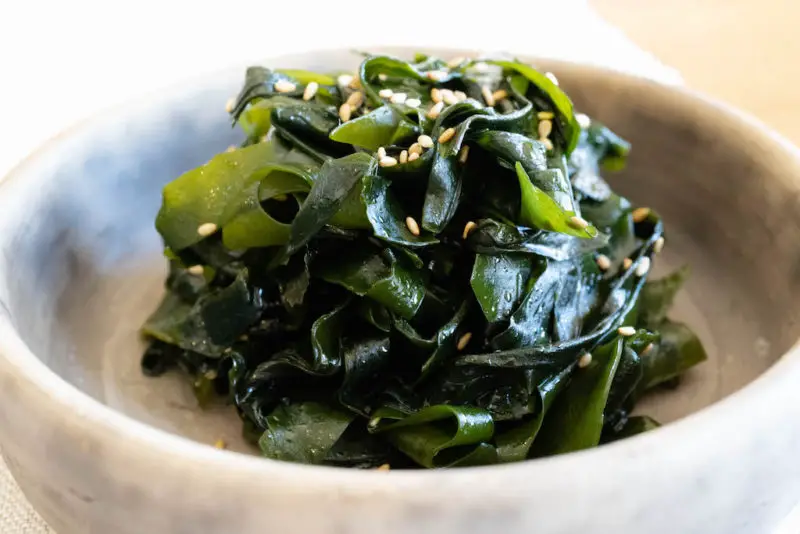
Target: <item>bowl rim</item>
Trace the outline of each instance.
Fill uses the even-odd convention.
[[[67,418],[87,432],[88,438],[105,441],[115,439],[134,444],[143,455],[157,455],[161,463],[172,459],[202,463],[205,468],[222,468],[238,474],[279,476],[284,481],[313,479],[318,491],[337,489],[357,481],[359,492],[373,493],[389,489],[396,480],[435,477],[440,481],[474,480],[473,475],[498,477],[512,472],[532,476],[540,471],[569,469],[579,464],[600,463],[613,457],[651,456],[668,442],[687,447],[715,421],[725,417],[734,417],[744,408],[772,395],[772,385],[791,371],[796,375],[800,366],[800,339],[796,342],[765,371],[743,387],[708,406],[653,431],[591,449],[517,463],[439,470],[401,470],[375,475],[366,470],[297,464],[219,449],[149,425],[114,409],[85,393],[48,368],[28,347],[11,324],[11,311],[0,300],[0,356],[8,365],[17,385],[34,393],[42,410],[56,405],[60,413],[73,414]],[[789,141],[754,117],[685,87],[665,85],[646,78],[600,67],[521,54],[523,61],[546,66],[556,72],[570,71],[584,75],[609,79],[631,89],[660,92],[678,101],[684,106],[704,108],[718,117],[774,146],[800,167],[800,151]],[[104,119],[122,112],[132,103],[153,99],[152,92],[85,118],[47,140],[15,166],[0,181],[0,196],[8,192],[8,184],[23,179],[38,160],[76,133],[89,130]],[[476,50],[438,47],[380,46],[370,48],[383,53],[408,54],[428,49],[439,55],[466,56],[479,54]],[[181,93],[189,83],[206,82],[232,72],[234,67],[209,72],[175,83],[156,98],[167,100]],[[265,56],[263,61],[281,61],[285,58],[326,53],[343,53],[350,49],[327,49]],[[796,187],[800,180],[790,179]]]

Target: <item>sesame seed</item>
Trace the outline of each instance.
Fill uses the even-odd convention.
[[[555,116],[555,114],[551,111],[541,111],[537,113],[537,118],[540,120],[553,120]]]
[[[475,230],[477,228],[477,224],[472,221],[468,221],[470,222],[467,222],[463,230],[462,235],[462,239],[466,240],[471,232]]]
[[[410,98],[405,101],[405,105],[409,107],[416,108],[420,106],[421,104],[421,100],[414,98]]]
[[[431,91],[431,98],[433,102],[438,103],[442,102],[442,99],[441,90],[437,88],[432,88]]]
[[[357,89],[361,89],[362,87],[361,81],[359,77],[353,77],[348,85],[350,88]]]
[[[653,246],[653,251],[655,254],[659,254],[663,249],[665,242],[664,238],[663,237],[659,237],[655,242]]]
[[[418,138],[418,143],[424,148],[430,148],[434,145],[433,140],[430,136],[426,135],[420,135]]]
[[[247,341],[249,340],[249,336],[246,334],[244,334],[239,337],[239,340],[243,341]]]
[[[643,356],[649,353],[653,350],[654,346],[654,344],[653,343],[649,343],[642,351],[642,352],[639,354]]]
[[[592,360],[592,354],[588,352],[586,353],[585,353],[579,358],[578,363],[578,367],[581,368],[585,368],[589,366],[591,364]]]
[[[644,221],[651,213],[651,209],[646,207],[642,207],[635,209],[632,213],[633,223],[640,223]]]
[[[209,380],[215,380],[218,376],[217,370],[211,369],[204,373],[204,377]]]
[[[579,216],[576,215],[569,218],[569,225],[577,229],[586,229],[589,225],[588,221]]]
[[[416,153],[418,154],[422,154],[423,150],[422,146],[418,142],[414,142],[408,149],[410,154]]]
[[[412,217],[408,216],[405,220],[407,228],[408,228],[412,235],[416,236],[420,236],[420,229],[418,224],[416,220]]]
[[[391,98],[394,93],[392,89],[384,88],[386,89],[381,89],[378,94],[382,98],[386,99]]]
[[[377,153],[378,159],[381,159],[387,156],[385,148],[381,146],[381,147],[378,148]]]
[[[454,136],[456,132],[454,128],[450,127],[445,130],[438,138],[438,142],[441,143],[445,143],[451,140]]]
[[[269,141],[269,137],[267,133],[260,138],[260,142],[267,142]]]
[[[414,153],[410,153],[408,159],[409,162],[412,162],[416,160],[420,157],[420,154],[415,152]]]
[[[358,109],[363,102],[364,97],[362,92],[353,92],[348,98],[346,102],[351,108],[353,110]]]
[[[622,336],[623,336],[627,337],[632,336],[636,333],[636,329],[632,326],[623,326],[618,328],[618,333]]]
[[[408,159],[408,152],[407,150],[403,150],[400,154],[399,159],[399,163],[403,164],[407,163]]]
[[[451,68],[457,67],[458,66],[462,64],[465,60],[465,58],[460,56],[454,58],[447,62],[447,66]]]
[[[549,138],[540,138],[539,141],[540,142],[544,145],[546,150],[551,152],[554,148],[554,146],[552,142]]]
[[[347,86],[352,82],[354,77],[351,75],[347,74],[343,74],[337,77],[337,83],[342,86]]]
[[[596,262],[599,268],[604,271],[609,269],[611,266],[611,262],[609,258],[605,254],[601,254],[596,257]]]
[[[487,106],[493,107],[495,104],[495,102],[492,91],[488,87],[484,86],[481,90],[482,95],[485,101]]]
[[[391,96],[390,101],[393,103],[397,104],[401,104],[405,102],[407,97],[406,93],[395,93]]]
[[[306,87],[304,91],[303,98],[304,101],[308,101],[312,99],[316,94],[320,85],[316,82],[312,81]]]
[[[464,164],[465,164],[468,158],[469,151],[469,147],[468,145],[464,145],[459,152],[458,159],[459,163]]]
[[[640,261],[635,271],[635,275],[638,277],[642,277],[646,275],[650,268],[651,263],[650,258],[645,256]]]
[[[211,235],[217,231],[218,227],[215,223],[208,222],[202,224],[198,226],[197,231],[198,235],[203,236],[201,237],[206,237]]]
[[[397,161],[398,160],[393,157],[385,156],[386,157],[382,157],[379,161],[380,166],[385,167],[391,167],[397,165]]]
[[[429,79],[433,81],[437,81],[437,82],[442,80],[446,77],[448,73],[445,71],[430,71],[426,73],[426,75]]]
[[[549,120],[541,120],[538,124],[538,133],[540,138],[547,138],[552,131],[552,122]]]
[[[288,196],[285,194],[278,194],[271,198],[274,200],[279,202],[283,202],[287,200],[288,200]]]
[[[468,332],[466,333],[460,337],[457,343],[457,350],[460,351],[464,350],[469,343],[472,337],[472,332]]]
[[[385,463],[375,468],[375,470],[382,471],[390,471],[391,468],[389,463]]]
[[[631,258],[627,258],[626,256],[623,261],[623,268],[626,270],[630,268],[633,262],[632,262]]]
[[[226,152],[229,153],[236,151],[237,147],[235,145],[231,145],[226,148]]]
[[[214,447],[221,450],[228,448],[226,443],[223,439],[219,439],[214,443]]]
[[[202,276],[204,272],[204,267],[201,265],[192,265],[194,266],[190,266],[187,270],[190,274],[197,276]]]
[[[506,99],[508,96],[508,94],[506,90],[501,89],[496,91],[492,94],[493,98],[496,102],[499,101]]]
[[[352,112],[350,105],[345,103],[340,106],[339,111],[339,116],[342,121],[346,122],[350,120]]]
[[[546,72],[545,75],[554,85],[559,86],[559,82],[555,75],[551,72]]]
[[[388,79],[388,75],[383,73],[382,73],[378,75],[379,80],[383,82],[387,81]]]
[[[591,125],[591,120],[589,116],[585,114],[581,113],[576,113],[575,118],[579,125],[583,129],[588,129]]]
[[[430,109],[427,114],[428,118],[434,119],[438,117],[443,109],[444,105],[444,101],[440,101],[434,104]]]
[[[232,112],[234,108],[236,103],[236,98],[234,97],[230,97],[226,102],[225,106],[225,110],[228,114]]]
[[[483,62],[478,62],[473,65],[473,67],[476,71],[481,72],[485,72],[489,70],[489,67],[487,63]]]
[[[460,102],[464,101],[468,98],[466,94],[462,91],[454,91],[454,95],[456,99]]]
[[[440,93],[443,101],[447,105],[453,105],[459,102],[457,98],[456,98],[455,94],[452,90],[446,89],[442,89]]]
[[[281,79],[274,83],[274,90],[280,93],[285,93],[292,92],[296,90],[296,85],[290,81]]]

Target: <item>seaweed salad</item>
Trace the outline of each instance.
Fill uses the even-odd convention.
[[[410,61],[366,54],[355,74],[248,68],[241,92],[226,105],[233,123],[244,130],[247,139],[166,185],[155,226],[163,238],[169,269],[164,300],[142,328],[149,344],[142,361],[143,372],[156,376],[175,366],[189,378],[200,403],[232,402],[243,422],[243,432],[269,458],[305,463],[366,468],[436,468],[513,462],[592,447],[657,427],[654,419],[631,414],[637,400],[651,388],[674,384],[683,371],[707,358],[698,339],[687,326],[667,319],[667,312],[687,273],[684,268],[660,280],[648,280],[652,262],[665,243],[659,214],[615,194],[599,172],[623,167],[630,145],[599,122],[577,112],[554,76],[514,60],[457,58],[450,61],[419,54]]]

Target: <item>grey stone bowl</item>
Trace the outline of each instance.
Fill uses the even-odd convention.
[[[689,375],[678,390],[650,398],[643,410],[671,423],[651,433],[589,451],[520,464],[433,472],[367,472],[296,465],[257,458],[240,440],[239,422],[230,410],[200,411],[179,376],[146,379],[140,375],[138,327],[159,299],[166,267],[153,223],[163,184],[238,140],[222,108],[243,79],[239,69],[192,81],[96,117],[52,140],[10,174],[0,188],[0,446],[12,473],[35,508],[58,533],[151,534],[254,533],[311,534],[644,533],[771,533],[800,499],[800,352],[793,346],[800,335],[800,159],[796,150],[755,121],[688,92],[601,70],[542,60],[541,66],[555,72],[580,109],[604,121],[634,143],[630,167],[614,179],[614,186],[639,203],[652,206],[665,216],[669,237],[659,268],[689,263],[694,273],[675,313],[698,328],[712,359]],[[359,58],[343,50],[269,59],[268,65],[318,69],[353,68]],[[222,437],[235,451],[221,451],[209,446]],[[463,55],[465,51],[432,50],[442,56]],[[411,50],[389,50],[407,56]]]

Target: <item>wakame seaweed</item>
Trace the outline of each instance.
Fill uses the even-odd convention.
[[[297,462],[356,467],[451,467],[509,462],[589,448],[657,427],[655,420],[631,413],[637,400],[651,388],[670,383],[707,356],[691,329],[666,317],[672,301],[688,273],[684,269],[660,280],[648,281],[651,263],[664,244],[663,224],[655,211],[638,207],[614,193],[599,173],[621,168],[631,146],[600,123],[578,113],[554,79],[521,62],[488,59],[449,62],[419,54],[412,63],[386,56],[367,56],[355,74],[249,68],[242,91],[229,107],[233,122],[247,133],[247,141],[167,184],[156,222],[170,267],[164,300],[142,329],[151,343],[141,363],[146,374],[158,375],[175,366],[188,375],[201,404],[228,398],[242,417],[244,432],[268,457]]]

